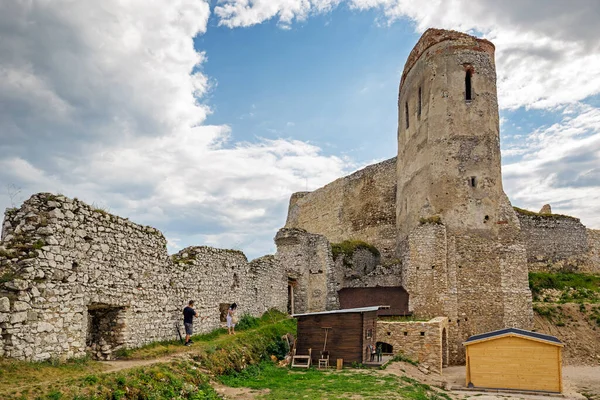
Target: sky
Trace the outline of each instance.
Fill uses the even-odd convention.
[[[514,205],[536,211],[549,202],[554,212],[576,216],[589,227],[600,229],[600,40],[600,2],[593,0],[469,0],[127,0],[84,1],[10,0],[0,2],[0,210],[18,206],[36,192],[53,192],[76,198],[141,224],[155,226],[165,234],[171,254],[191,244],[241,249],[251,258],[275,252],[273,236],[284,224],[290,195],[297,191],[312,190],[366,165],[396,156],[397,87],[407,55],[428,27],[460,30],[491,40],[496,47],[504,189]]]

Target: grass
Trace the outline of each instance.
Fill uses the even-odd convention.
[[[234,335],[227,335],[225,329],[218,329],[210,333],[193,336],[194,345],[185,348],[179,341],[169,341],[154,343],[138,349],[132,349],[120,352],[121,357],[129,359],[148,359],[178,353],[186,353],[187,359],[177,362],[165,362],[120,373],[104,373],[104,366],[98,362],[87,360],[72,361],[65,363],[49,362],[37,363],[0,359],[0,399],[48,399],[52,398],[65,399],[111,399],[115,398],[134,399],[214,399],[213,394],[205,386],[206,377],[200,378],[200,369],[210,371],[214,374],[237,371],[266,359],[272,354],[281,355],[281,336],[288,332],[295,333],[295,320],[277,311],[269,311],[260,318],[256,318],[258,326]],[[109,393],[119,393],[117,397],[110,397]],[[177,388],[175,392],[170,392],[169,387]]]
[[[514,206],[513,205],[513,209],[519,214],[531,217],[535,219],[571,219],[576,221],[580,221],[579,219],[571,216],[559,214],[549,214],[545,213],[543,214],[524,209]]]
[[[107,374],[90,373],[86,375],[42,386],[30,387],[13,391],[1,398],[8,400],[13,399],[53,399],[94,400],[104,399],[108,400],[133,399],[190,399],[197,400],[202,399],[211,400],[220,398],[210,385],[208,376],[202,372],[198,363],[190,360],[181,360]]]
[[[560,303],[565,303],[570,302],[581,303],[585,302],[594,303],[600,302],[600,276],[587,274],[568,272],[559,272],[555,273],[541,272],[531,272],[529,275],[529,286],[535,300],[544,300],[544,290],[551,289],[555,289],[562,292],[558,301]]]
[[[335,259],[339,256],[342,255],[347,258],[351,258],[356,251],[362,249],[366,250],[370,252],[376,257],[380,256],[379,250],[374,246],[370,244],[363,241],[357,240],[346,240],[340,243],[332,243],[331,245],[333,258]]]
[[[439,393],[427,385],[423,385],[409,378],[392,375],[385,375],[374,370],[357,370],[325,371],[312,368],[304,371],[298,371],[277,367],[269,361],[249,367],[238,373],[234,373],[218,377],[223,384],[232,387],[245,387],[257,390],[268,389],[268,392],[258,397],[264,399],[346,399],[358,396],[370,398],[441,399],[450,399],[443,393]]]

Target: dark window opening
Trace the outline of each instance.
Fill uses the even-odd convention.
[[[391,332],[387,332],[387,335],[390,336],[391,336]]]
[[[432,270],[435,269],[435,266],[432,266]]]
[[[405,330],[403,334],[405,335],[403,336],[408,336],[408,332],[406,331]]]
[[[472,71],[473,70],[469,69],[466,71],[465,78],[465,100],[467,101],[471,101],[472,99]]]
[[[420,336],[425,336],[425,332],[420,332]]]
[[[489,217],[487,214],[484,218],[484,223],[488,222],[489,221]]]
[[[409,113],[408,102],[405,102],[405,111],[406,129],[410,128],[409,127]]]
[[[420,86],[418,89],[418,104],[417,115],[418,119],[420,119],[422,110],[422,90]]]
[[[474,176],[472,177],[470,177],[470,186],[472,187],[476,187],[476,177]]]
[[[372,329],[368,329],[366,332],[366,339],[371,339],[373,336],[373,331]]]

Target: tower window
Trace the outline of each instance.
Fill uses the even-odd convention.
[[[471,176],[469,182],[470,180],[470,186],[472,187],[476,187],[476,178],[475,176]]]
[[[405,111],[406,129],[410,128],[409,127],[409,113],[408,102],[405,102]]]
[[[468,68],[465,74],[465,100],[467,101],[471,101],[472,99],[472,70]]]
[[[418,103],[417,116],[419,120],[420,120],[422,108],[422,90],[420,86],[418,89]]]

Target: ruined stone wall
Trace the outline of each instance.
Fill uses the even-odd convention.
[[[588,267],[588,271],[592,273],[600,274],[600,230],[591,229],[587,229],[588,244],[587,263]]]
[[[300,228],[312,233],[324,235],[330,242],[335,243],[348,239],[358,239],[374,245],[381,253],[384,260],[394,259],[396,230],[395,213],[396,179],[396,159],[394,158],[377,164],[371,165],[348,176],[339,179],[313,192],[303,192],[292,194],[285,228]]]
[[[527,259],[529,270],[535,272],[539,271],[550,272],[561,270],[595,273],[600,272],[600,244],[597,231],[585,227],[578,218],[564,215],[535,213],[530,211],[517,209],[516,213],[520,221],[522,233],[521,237],[527,251]]]
[[[20,209],[8,210],[4,221],[0,246],[0,352],[9,357],[32,360],[79,357],[88,352],[106,360],[118,349],[135,347],[158,340],[177,338],[175,325],[182,320],[181,310],[191,298],[197,301],[195,307],[202,316],[209,316],[208,320],[196,324],[196,332],[206,332],[219,326],[219,303],[238,302],[240,314],[247,312],[258,315],[271,306],[285,311],[287,297],[285,281],[272,278],[281,275],[273,258],[264,258],[248,263],[242,252],[202,247],[187,248],[171,258],[167,253],[165,238],[159,231],[104,212],[75,199],[39,193],[26,201]]]
[[[566,261],[575,265],[581,262],[588,250],[588,244],[586,228],[577,218],[553,214],[543,214],[516,212],[521,224],[522,239],[526,246],[527,252],[527,260],[532,266],[538,264],[552,264],[558,261]]]
[[[431,370],[438,373],[442,373],[442,367],[448,365],[448,345],[447,340],[448,322],[448,318],[444,317],[437,317],[425,322],[413,321],[391,321],[379,320],[377,323],[377,342],[383,342],[392,345],[394,354],[402,354],[411,359],[419,362],[420,366]]]
[[[333,274],[334,266],[330,244],[324,236],[310,233],[300,229],[292,229],[282,228],[276,235],[275,240],[277,247],[276,259],[278,264],[282,266],[285,275],[293,285],[294,297],[294,305],[293,310],[294,314],[337,309],[339,306]]]

